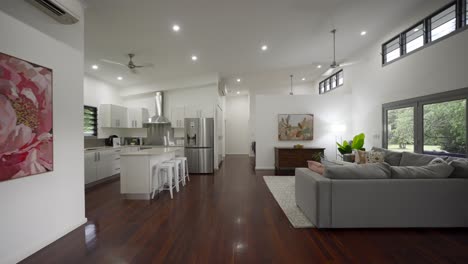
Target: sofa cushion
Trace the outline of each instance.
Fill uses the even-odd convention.
[[[384,154],[384,161],[390,165],[393,166],[399,166],[402,157],[402,153],[388,150],[386,149],[374,147],[371,149],[374,151],[383,152]]]
[[[460,158],[461,159],[455,159],[449,162],[449,165],[453,167],[455,169],[450,177],[453,178],[468,178],[468,159],[464,159]]]
[[[317,173],[321,175],[323,175],[325,167],[321,163],[314,161],[307,161],[308,163],[308,168],[312,171]]]
[[[453,173],[454,168],[445,162],[441,163],[436,163],[424,166],[391,166],[391,177],[398,179],[428,179],[447,178]]]
[[[323,176],[330,179],[379,179],[390,179],[391,175],[390,165],[386,163],[375,163],[371,164],[367,164],[359,165],[355,164],[351,166],[325,166],[325,171]]]
[[[435,156],[427,155],[414,153],[408,152],[404,152],[403,151],[401,160],[399,166],[424,166],[429,164],[433,159],[438,158]]]

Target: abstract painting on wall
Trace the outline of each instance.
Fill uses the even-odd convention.
[[[0,181],[4,181],[44,173],[53,170],[53,113],[52,90],[52,70],[12,56],[0,53]]]
[[[301,141],[309,140],[313,140],[313,122],[314,116],[311,114],[279,114],[278,117],[278,139],[281,141],[288,141],[303,140]]]

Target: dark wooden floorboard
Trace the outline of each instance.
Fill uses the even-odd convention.
[[[123,200],[120,194],[120,181],[112,182],[95,187],[86,193],[86,215],[88,223],[28,258],[22,263],[295,263],[468,263],[468,229],[358,229],[336,230],[294,229],[276,202],[263,181],[263,175],[274,175],[273,171],[254,172],[251,159],[246,156],[227,156],[221,169],[214,175],[191,176],[191,181],[176,194],[172,201],[166,192],[152,202]]]

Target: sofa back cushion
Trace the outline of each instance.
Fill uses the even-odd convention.
[[[393,166],[399,166],[402,158],[402,153],[388,150],[386,149],[374,147],[373,146],[372,150],[384,153],[384,161],[390,165]]]
[[[468,159],[464,159],[460,158],[461,159],[454,159],[449,162],[449,166],[450,165],[455,169],[450,177],[453,178],[468,178]]]
[[[391,166],[391,177],[398,179],[429,179],[448,178],[453,172],[454,168],[445,162],[439,163],[432,163],[428,165],[424,166]]]
[[[386,163],[373,163],[369,164],[346,166],[325,166],[325,170],[323,176],[330,179],[339,179],[343,180],[348,179],[387,179],[391,178],[391,174],[390,165]]]
[[[438,157],[429,155],[406,152],[404,152],[403,151],[401,160],[399,166],[423,166],[427,165],[433,160]]]

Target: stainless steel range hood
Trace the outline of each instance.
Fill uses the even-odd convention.
[[[148,120],[147,124],[169,124],[170,122],[170,120],[163,116],[163,100],[164,100],[163,96],[163,92],[156,92],[155,97],[155,102],[156,114]]]

